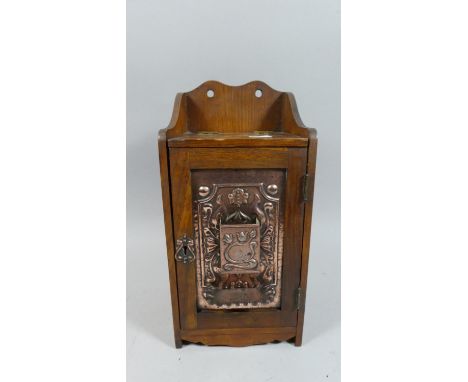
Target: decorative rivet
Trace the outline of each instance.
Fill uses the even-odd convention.
[[[277,194],[278,190],[278,188],[276,184],[272,184],[267,187],[268,194],[269,192],[272,196],[273,195]]]
[[[210,188],[206,186],[200,186],[198,191],[200,196],[202,197],[206,197],[209,193],[210,192]]]

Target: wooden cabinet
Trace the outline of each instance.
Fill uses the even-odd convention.
[[[176,348],[185,341],[214,345],[242,346],[281,340],[292,340],[297,346],[301,345],[307,276],[317,141],[315,129],[305,128],[300,120],[292,94],[276,91],[258,80],[239,87],[233,87],[209,80],[191,92],[177,94],[172,119],[168,127],[159,132],[159,152],[172,307]]]

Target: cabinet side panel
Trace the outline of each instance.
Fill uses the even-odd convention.
[[[307,172],[312,183],[311,184],[312,191],[311,193],[312,197],[310,201],[305,202],[304,209],[305,214],[304,217],[303,239],[302,246],[302,257],[300,285],[302,292],[302,301],[305,302],[306,294],[308,271],[309,256],[310,242],[313,199],[315,176],[317,145],[318,142],[313,129],[309,129],[309,141],[307,165]],[[295,346],[301,346],[302,342],[305,307],[305,303],[302,303],[298,312],[297,331],[295,341]]]
[[[168,263],[170,286],[172,310],[175,345],[179,349],[182,345],[182,341],[180,335],[180,326],[176,273],[176,269],[174,257],[174,244],[171,206],[170,187],[169,173],[168,154],[166,136],[165,130],[160,130],[158,138],[158,144],[161,182],[164,219],[166,242]]]

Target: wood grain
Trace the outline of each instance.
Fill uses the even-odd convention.
[[[297,314],[295,307],[295,292],[299,284],[301,260],[301,245],[303,218],[303,208],[301,200],[301,179],[305,172],[307,150],[296,148],[260,148],[254,151],[246,148],[202,148],[194,149],[170,148],[171,183],[173,192],[172,205],[175,238],[181,237],[185,234],[192,237],[193,233],[191,184],[190,175],[192,170],[220,168],[226,169],[253,168],[265,168],[286,169],[288,173],[285,196],[286,204],[285,208],[284,247],[283,269],[282,284],[283,297],[280,309],[264,310],[251,310],[243,312],[209,311],[196,311],[196,267],[195,262],[189,264],[177,263],[178,294],[182,329],[205,328],[255,327],[268,325],[283,326],[296,326]]]
[[[166,130],[160,130],[158,137],[158,143],[160,166],[160,172],[162,192],[165,230],[168,264],[170,279],[170,285],[174,335],[176,348],[180,348],[182,345],[180,334],[180,327],[178,301],[176,273],[176,267],[174,257],[174,244],[172,218],[171,197],[168,162],[168,154],[166,136]]]
[[[300,286],[305,299],[307,283],[312,211],[312,200],[303,202],[303,176],[307,173],[314,182],[317,147],[317,131],[306,127],[301,120],[294,97],[291,93],[277,91],[260,81],[254,81],[242,86],[230,86],[214,81],[207,81],[192,91],[177,94],[171,119],[167,128],[160,131],[158,141],[164,215],[174,332],[176,347],[181,347],[184,341],[215,345],[242,346],[278,341],[293,340],[296,346],[300,346],[302,342],[304,319],[304,304],[296,310],[296,291]],[[283,169],[287,171],[285,196],[282,289],[281,307],[277,309],[215,310],[197,310],[197,299],[196,262],[187,263],[175,262],[175,241],[185,235],[192,237],[193,230],[191,172],[208,169]],[[213,98],[207,95],[208,90],[215,92]],[[258,89],[262,92],[260,98],[255,93]]]
[[[291,134],[279,132],[266,132],[264,133],[256,132],[254,133],[187,133],[182,136],[170,139],[168,142],[169,147],[307,147],[309,139],[302,137]]]
[[[188,331],[182,330],[181,335],[182,339],[186,341],[208,345],[223,345],[237,347],[261,344],[277,341],[287,341],[295,336],[296,328],[294,327],[279,327],[269,328],[265,327],[260,329],[256,328],[232,329],[215,329],[193,330]]]
[[[184,236],[193,237],[192,210],[191,206],[192,202],[190,182],[190,173],[188,165],[189,161],[189,152],[179,150],[170,154],[170,167],[172,198],[172,204],[174,235],[175,240]],[[196,305],[196,284],[195,275],[196,269],[195,262],[186,264],[181,262],[177,262],[177,279],[181,328],[186,329],[197,328]]]

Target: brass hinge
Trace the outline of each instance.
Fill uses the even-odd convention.
[[[303,201],[306,202],[312,200],[312,180],[310,175],[309,174],[305,174],[303,178]]]
[[[304,294],[302,288],[300,287],[298,287],[296,291],[296,309],[299,310],[303,307]]]

